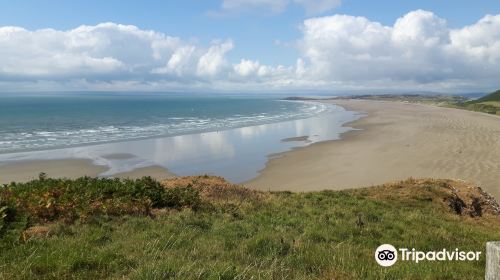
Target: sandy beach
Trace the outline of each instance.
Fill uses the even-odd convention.
[[[38,178],[39,172],[44,172],[49,176],[53,178],[77,178],[83,176],[95,177],[109,169],[106,167],[93,164],[91,160],[85,159],[62,159],[58,160],[47,160],[25,161],[21,161],[4,165],[0,165],[0,184],[15,182],[23,182]],[[119,178],[128,178],[132,179],[144,176],[150,176],[154,178],[161,179],[169,178],[175,176],[163,167],[157,166],[151,166],[140,168],[127,172],[115,174],[112,177]]]
[[[500,198],[500,117],[462,110],[437,107],[428,105],[393,102],[350,100],[328,101],[354,111],[365,112],[367,116],[346,125],[360,130],[347,132],[342,136],[342,140],[321,142],[272,157],[258,177],[244,184],[255,189],[270,190],[308,191],[327,189],[340,189],[367,186],[413,177],[418,178],[424,177],[462,179],[476,184],[497,198]]]
[[[91,160],[83,159],[61,159],[59,160],[45,160],[23,161],[1,165],[0,166],[0,184],[12,182],[23,182],[38,178],[39,172],[44,172],[54,178],[60,178],[64,177],[69,178],[75,178],[83,176],[90,176],[94,177],[108,169],[103,166],[94,165]]]
[[[138,168],[128,172],[118,173],[113,175],[112,177],[119,178],[124,178],[135,179],[140,178],[144,176],[149,176],[160,180],[175,177],[176,175],[170,172],[166,169],[160,166],[147,166],[149,167]]]
[[[462,110],[410,103],[354,100],[326,101],[339,105],[349,110],[365,113],[367,116],[345,125],[357,129],[342,134],[341,140],[324,141],[283,153],[269,155],[269,159],[265,167],[257,178],[244,183],[248,187],[264,190],[310,191],[328,189],[340,189],[369,186],[412,177],[419,178],[423,177],[461,179],[477,184],[495,197],[500,198],[500,125],[500,117]],[[7,183],[13,181],[25,181],[36,178],[41,170],[52,177],[61,177],[74,178],[81,176],[97,176],[107,171],[108,167],[94,165],[90,159],[62,159],[23,161],[0,165],[0,183]],[[162,166],[151,166],[113,175],[122,178],[135,178],[147,175],[159,179],[175,176]],[[310,135],[280,139],[284,142],[308,142]],[[102,156],[108,159],[127,160],[131,155],[118,153]]]
[[[113,141],[89,145],[62,147],[6,153],[0,152],[0,181],[4,182],[13,180],[20,181],[38,176],[38,172],[45,172],[50,176],[66,176],[71,178],[78,175],[125,176],[133,177],[148,175],[160,178],[170,177],[172,173],[180,176],[206,174],[221,176],[234,183],[245,182],[257,176],[259,171],[265,167],[269,155],[282,153],[296,147],[302,147],[312,143],[341,138],[340,134],[349,130],[341,125],[359,118],[357,112],[347,111],[337,106],[330,106],[325,104],[294,102],[277,102],[269,105],[278,106],[296,104],[301,108],[288,110],[284,121],[277,120],[269,123],[258,122],[253,125],[226,129],[218,131],[211,131],[170,136],[155,137],[142,139],[128,139],[124,135],[122,141]],[[288,114],[302,114],[296,119],[288,119]],[[65,161],[60,159],[85,159],[88,161]],[[106,170],[101,167],[89,166],[91,163],[103,166]],[[73,165],[75,170],[67,170]],[[131,170],[125,174],[119,173]],[[301,110],[307,110],[303,114]]]

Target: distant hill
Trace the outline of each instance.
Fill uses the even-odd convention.
[[[485,96],[475,100],[471,100],[464,103],[459,103],[455,104],[457,107],[462,108],[469,110],[478,111],[486,113],[500,115],[500,90],[491,93]]]
[[[500,101],[500,90],[498,90],[485,96],[474,101],[474,103],[486,102],[491,101]]]

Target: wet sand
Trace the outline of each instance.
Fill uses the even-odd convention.
[[[302,136],[286,138],[281,140],[283,142],[295,142],[293,141],[300,142],[309,142],[309,137],[307,134],[306,136]]]
[[[337,106],[329,106],[317,104],[310,107],[322,108],[320,113],[309,118],[292,120],[224,130],[165,137],[130,140],[123,141],[36,151],[25,151],[0,154],[0,166],[10,164],[22,162],[31,165],[33,161],[40,161],[66,159],[89,159],[95,164],[105,166],[109,169],[102,173],[91,170],[86,171],[86,166],[80,164],[75,171],[70,171],[80,175],[90,175],[113,176],[119,173],[140,168],[129,176],[147,175],[164,176],[157,169],[141,169],[146,166],[160,166],[177,175],[193,175],[206,174],[222,176],[235,183],[239,183],[252,179],[258,175],[258,171],[264,168],[269,154],[285,152],[295,147],[305,146],[311,143],[340,138],[340,134],[349,130],[341,125],[359,117],[358,113],[347,111]],[[44,171],[50,175],[59,175],[58,170],[46,170],[43,165],[38,165],[32,174],[26,174],[32,177],[37,176],[38,172]],[[64,161],[55,161],[67,168]]]
[[[266,166],[260,173],[258,177],[245,183],[248,187],[265,190],[309,191],[327,189],[341,189],[367,186],[414,177],[424,177],[461,179],[475,183],[496,197],[500,199],[500,117],[474,112],[410,103],[353,100],[327,101],[339,105],[349,110],[367,113],[366,117],[344,125],[358,129],[344,133],[341,140],[325,141],[276,155],[270,155]],[[61,160],[44,160],[22,161],[0,165],[0,183],[15,181],[21,182],[36,178],[40,172],[45,172],[51,177],[60,177],[75,178],[81,176],[97,176],[107,171],[107,167],[94,165],[90,159],[63,159]],[[175,176],[162,166],[150,166],[123,173],[116,174],[112,177],[135,178],[148,175],[159,179]],[[130,158],[129,154],[110,154],[105,157],[115,159]],[[305,135],[281,139],[289,141],[306,141]]]
[[[0,165],[0,184],[12,182],[24,182],[38,178],[40,172],[45,172],[50,178],[77,178],[83,176],[95,177],[109,169],[106,167],[93,164],[91,160],[83,159],[61,159],[59,160],[48,160],[22,161]],[[133,179],[145,176],[150,176],[157,179],[163,179],[176,176],[164,168],[159,166],[151,166],[147,167],[139,168],[131,171],[115,174],[111,177],[120,178],[128,178]]]
[[[175,177],[176,175],[170,172],[166,169],[160,166],[150,166],[148,167],[138,168],[128,172],[119,173],[112,175],[112,177],[119,178],[126,178],[133,179],[140,178],[144,176],[149,176],[159,180],[164,179]]]
[[[38,178],[40,172],[45,172],[49,177],[56,178],[75,178],[83,176],[90,176],[94,177],[108,169],[107,167],[103,166],[94,165],[91,160],[83,159],[63,159],[59,160],[48,160],[22,161],[1,165],[0,166],[0,183],[2,184],[12,182],[24,182]]]
[[[328,101],[354,111],[365,112],[368,116],[345,125],[360,129],[344,133],[341,140],[317,143],[272,157],[258,177],[244,184],[255,189],[268,190],[309,191],[327,189],[340,189],[367,186],[413,177],[424,177],[461,179],[475,183],[497,198],[500,198],[500,117],[462,110],[411,103],[353,100]]]

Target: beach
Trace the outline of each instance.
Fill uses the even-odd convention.
[[[500,198],[500,118],[487,114],[414,103],[353,100],[332,100],[327,102],[339,105],[349,110],[364,112],[367,116],[345,125],[358,129],[344,133],[341,140],[317,143],[272,157],[258,177],[245,183],[249,187],[262,190],[280,191],[284,190],[301,192],[328,189],[341,189],[375,185],[411,177],[418,178],[445,178],[466,180],[481,187],[496,198]]]
[[[93,164],[90,160],[82,159],[60,159],[56,160],[41,160],[23,161],[2,165],[0,165],[0,184],[4,184],[12,182],[24,182],[38,178],[39,173],[43,172],[50,175],[50,177],[59,178],[63,177],[70,178],[76,178],[82,176],[92,176],[94,177],[108,169],[105,167]]]
[[[0,184],[4,184],[12,182],[22,182],[37,179],[41,171],[53,178],[67,178],[72,179],[84,176],[96,177],[108,170],[106,166],[96,165],[90,160],[86,159],[60,159],[56,160],[43,160],[21,161],[4,165],[0,165]],[[147,166],[149,167],[138,168],[131,171],[116,173],[111,177],[120,178],[128,178],[132,179],[139,178],[143,176],[150,176],[157,179],[164,179],[173,177],[174,175],[164,168],[160,166]]]
[[[243,185],[260,190],[305,192],[327,189],[343,189],[369,186],[410,178],[435,178],[460,179],[476,184],[497,198],[500,194],[500,118],[487,114],[420,104],[384,101],[348,100],[332,100],[323,102],[339,105],[347,110],[362,113],[363,117],[351,122],[344,123],[345,131],[333,140],[325,141],[320,139],[331,139],[326,132],[321,138],[317,135],[328,130],[329,126],[317,126],[315,130],[304,130],[329,119],[311,119],[289,122],[289,127],[281,134],[261,134],[265,131],[275,132],[282,124],[249,127],[222,132],[110,144],[76,148],[92,154],[102,154],[98,159],[112,165],[125,163],[138,166],[125,171],[113,172],[107,165],[96,165],[95,161],[83,158],[70,158],[43,160],[26,160],[0,165],[0,183],[35,179],[41,170],[52,177],[107,176],[123,178],[134,178],[146,176],[162,179],[178,175],[212,174],[227,177],[244,178],[250,176],[256,178],[243,181]],[[262,168],[255,160],[256,151],[249,153],[249,148],[267,151],[268,158],[262,160]],[[242,135],[252,135],[258,140],[266,137],[266,142],[241,142]],[[63,150],[62,156],[72,156],[74,150]],[[274,149],[288,150],[280,153],[270,153]],[[296,135],[282,137],[297,129]],[[150,159],[160,158],[158,165]],[[257,170],[248,172],[250,166]],[[214,139],[219,143],[214,147]],[[271,145],[281,145],[271,149]],[[316,140],[309,145],[311,138]],[[237,172],[246,172],[242,176]]]
[[[161,179],[175,175],[181,176],[205,174],[221,176],[234,183],[241,183],[256,177],[265,166],[269,155],[277,154],[312,143],[335,139],[340,139],[341,134],[349,130],[344,124],[360,117],[356,112],[347,111],[341,107],[324,104],[282,101],[276,100],[265,104],[276,106],[288,106],[284,108],[291,119],[283,121],[279,120],[269,123],[265,120],[255,125],[230,128],[235,123],[248,118],[248,116],[235,117],[233,121],[228,121],[228,129],[196,133],[189,133],[175,136],[157,137],[142,139],[128,139],[124,136],[123,141],[85,145],[77,145],[73,147],[4,153],[0,153],[0,182],[23,181],[37,177],[39,172],[44,172],[51,177],[65,176],[72,178],[85,175],[107,177],[135,177],[146,175]],[[288,112],[288,107],[296,108],[288,103],[299,103],[302,108],[311,109],[313,113],[297,116],[295,108]],[[180,120],[185,126],[184,120]]]

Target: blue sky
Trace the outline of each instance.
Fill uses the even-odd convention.
[[[384,26],[392,27],[398,19],[413,11],[422,10],[433,13],[436,17],[445,20],[448,30],[459,29],[476,23],[487,14],[496,15],[500,13],[500,1],[482,0],[471,1],[461,0],[381,1],[337,0],[313,0],[308,2],[332,2],[332,7],[313,12],[307,10],[308,4],[300,4],[298,0],[275,0],[274,3],[282,2],[284,6],[279,8],[272,8],[273,1],[259,0],[232,0],[136,1],[98,1],[92,0],[82,1],[34,0],[32,1],[3,1],[0,5],[0,26],[16,26],[31,31],[47,28],[63,31],[71,30],[83,25],[95,26],[107,22],[135,26],[141,30],[151,30],[166,35],[180,38],[184,41],[207,49],[215,42],[231,41],[232,45],[224,54],[224,58],[230,64],[237,64],[243,59],[258,61],[261,65],[293,67],[297,67],[297,59],[303,60],[306,66],[314,63],[314,59],[304,53],[304,47],[297,47],[305,39],[304,23],[309,19],[325,18],[337,14],[363,17],[372,22],[377,22]],[[412,82],[420,83],[428,78],[416,77],[409,77]],[[236,8],[224,9],[224,2],[235,3]],[[16,79],[17,74],[5,75],[0,80]],[[334,58],[344,55],[340,52],[327,57]],[[82,78],[89,80],[93,78],[82,74]],[[326,24],[338,24],[335,20]],[[316,87],[309,83],[306,87]],[[332,42],[336,47],[339,42]],[[377,80],[380,86],[380,76]]]

